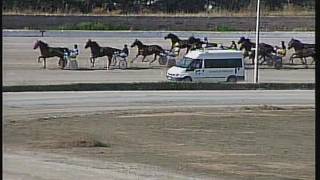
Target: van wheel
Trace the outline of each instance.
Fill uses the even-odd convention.
[[[184,82],[191,82],[192,81],[191,77],[186,77],[181,80]]]
[[[236,83],[237,82],[237,78],[234,76],[232,76],[228,78],[227,81],[227,82]]]

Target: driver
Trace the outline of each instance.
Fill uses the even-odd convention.
[[[237,46],[235,42],[236,41],[232,41],[232,43],[230,47],[228,48],[231,49],[238,50]]]
[[[127,46],[127,44],[125,44],[123,49],[122,50],[120,54],[121,57],[127,57],[129,54],[129,50]]]

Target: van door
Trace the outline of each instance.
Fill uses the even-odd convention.
[[[235,76],[237,77],[237,81],[244,81],[245,79],[245,71],[243,59],[242,58],[240,59],[235,59],[234,62],[235,68],[234,66],[235,72]]]
[[[202,81],[203,77],[204,77],[203,60],[201,59],[195,59],[190,65],[188,69],[187,68],[188,73],[192,79],[192,81],[196,81],[197,82]]]

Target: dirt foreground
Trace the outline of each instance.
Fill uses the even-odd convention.
[[[28,179],[93,179],[187,179],[186,177],[199,179],[314,179],[314,130],[314,107],[284,107],[260,106],[258,107],[218,108],[191,108],[107,111],[81,115],[76,113],[54,114],[31,114],[23,116],[11,114],[4,115],[3,128],[4,158],[4,179],[18,179],[19,178]]]

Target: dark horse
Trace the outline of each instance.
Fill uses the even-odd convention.
[[[157,56],[160,56],[160,53],[165,53],[164,49],[161,47],[157,45],[145,45],[140,41],[137,38],[131,46],[131,48],[135,47],[136,45],[138,48],[138,53],[135,58],[130,62],[132,63],[138,56],[142,55],[143,57],[142,61],[143,63],[146,57],[147,56],[155,54],[153,55],[155,55],[153,60],[148,64],[150,64],[156,60]]]
[[[183,49],[187,48],[187,51],[186,52],[187,54],[191,47],[191,45],[190,45],[188,40],[181,40],[177,35],[170,33],[168,35],[163,38],[166,39],[170,39],[172,44],[171,45],[171,50],[170,48],[171,52],[175,47],[178,47],[179,48],[178,52],[178,56],[179,54],[181,49]]]
[[[106,67],[108,69],[111,63],[112,58],[116,51],[117,52],[121,52],[121,50],[119,49],[114,48],[110,47],[100,47],[98,43],[89,39],[86,43],[85,48],[86,48],[90,47],[91,51],[91,54],[90,61],[92,65],[92,67],[94,67],[95,61],[96,58],[101,57],[107,56],[108,58],[108,63]]]
[[[296,52],[292,54],[289,60],[289,62],[290,60],[292,65],[293,63],[293,59],[296,58],[300,58],[302,63],[303,64],[307,64],[307,60],[306,59],[307,57],[311,57],[313,58],[313,62],[311,64],[314,62],[315,58],[315,44],[309,44],[303,43],[298,40],[292,38],[289,42],[288,45],[288,49],[289,49],[293,48],[295,51]],[[303,60],[304,58],[304,62]]]
[[[256,44],[250,41],[251,40],[243,37],[242,36],[238,42],[238,44],[242,44],[240,46],[240,50],[241,50],[245,49],[244,56],[244,58],[247,57],[252,60],[252,64],[254,64],[254,59],[255,55],[254,50],[251,49],[256,47]],[[273,46],[270,45],[265,43],[259,43],[259,47],[258,56],[260,56],[259,60],[262,59],[264,60],[259,64],[263,64],[266,60],[267,57],[272,59],[271,56],[272,53],[276,53],[276,51]]]
[[[67,62],[66,61],[64,58],[64,54],[65,50],[68,54],[70,52],[68,48],[60,47],[48,47],[50,46],[46,43],[38,39],[34,45],[33,49],[37,49],[38,47],[40,48],[40,52],[41,54],[38,58],[38,63],[40,63],[40,61],[41,57],[44,61],[44,70],[46,67],[46,58],[57,57],[59,57],[59,63],[57,63],[61,66],[62,70],[65,66]]]

